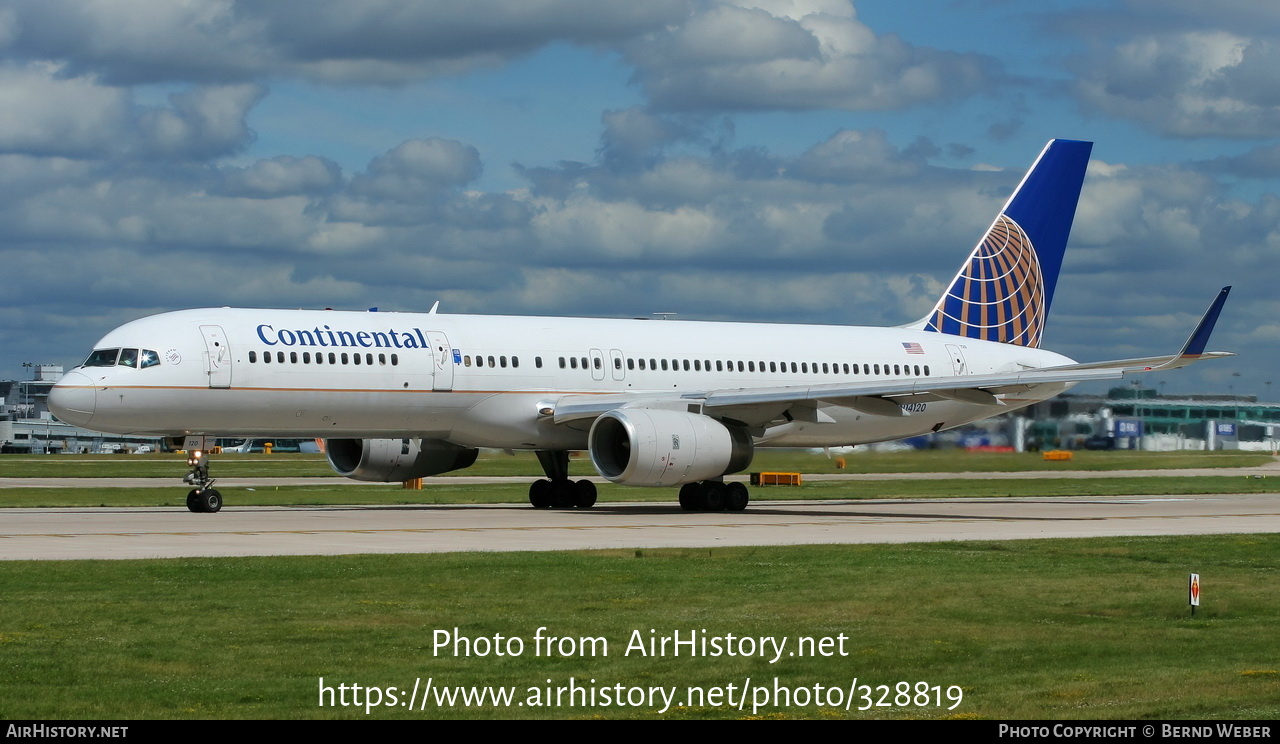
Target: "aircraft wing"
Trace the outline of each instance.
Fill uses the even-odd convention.
[[[802,421],[822,422],[824,414],[818,409],[825,404],[845,407],[876,415],[903,416],[901,406],[909,403],[954,400],[997,407],[1005,404],[996,395],[1022,393],[1040,385],[1119,379],[1126,374],[1181,368],[1197,361],[1234,355],[1227,352],[1207,352],[1203,351],[1231,288],[1223,288],[1177,355],[1087,363],[983,375],[970,375],[772,387],[689,391],[678,395],[656,392],[650,395],[571,395],[560,398],[554,406],[553,419],[557,424],[595,418],[616,408],[663,408],[679,410],[698,410],[714,417],[732,419],[750,425],[760,425],[784,417]]]

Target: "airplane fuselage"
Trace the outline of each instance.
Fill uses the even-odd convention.
[[[558,450],[585,448],[589,424],[562,426],[546,414],[562,396],[607,396],[621,400],[697,395],[698,391],[800,387],[826,384],[921,380],[1014,372],[1072,363],[1064,356],[1043,350],[910,329],[780,324],[220,308],[179,311],[147,317],[118,327],[94,346],[95,350],[130,349],[129,363],[77,367],[60,384],[60,416],[72,423],[102,431],[136,434],[280,437],[425,438],[470,447]],[[896,439],[960,425],[1052,397],[1070,385],[1052,384],[1001,397],[1001,409],[952,399],[902,403],[895,415],[880,415],[837,405],[824,406],[821,421],[775,420],[755,433],[758,446],[834,446]]]

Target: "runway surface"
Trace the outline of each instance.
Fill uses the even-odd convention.
[[[1183,497],[1109,497],[756,502],[744,513],[688,513],[670,504],[604,504],[588,510],[536,510],[528,506],[264,507],[229,507],[217,514],[194,514],[182,508],[3,509],[0,513],[0,559],[116,559],[198,556],[301,555],[679,547],[981,540],[1136,535],[1280,532],[1280,493]]]
[[[910,479],[916,480],[1035,479],[1082,479],[1160,477],[1280,477],[1280,459],[1259,466],[1224,468],[1143,469],[1103,471],[1091,470],[999,471],[991,472],[972,471],[950,472],[804,474],[804,479],[809,482],[826,481],[876,481]],[[185,490],[181,482],[181,468],[175,468],[173,477],[152,478],[130,477],[96,478],[76,478],[60,477],[22,478],[0,477],[0,488],[167,488]],[[323,485],[354,485],[354,481],[341,477],[229,477],[217,479],[220,488]],[[537,476],[489,476],[448,475],[423,478],[425,488],[438,484],[452,484],[459,485],[529,483]],[[727,476],[728,481],[748,481],[748,475]],[[587,476],[588,480],[603,484],[608,481],[598,476]],[[374,483],[362,483],[358,485],[383,485]],[[398,488],[400,484],[386,484]]]

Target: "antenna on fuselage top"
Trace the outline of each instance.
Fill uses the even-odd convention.
[[[655,312],[650,314],[654,316],[661,320],[669,320],[679,314],[675,312]]]
[[[428,312],[428,314],[436,314],[438,308],[440,304],[440,300],[436,300]]]

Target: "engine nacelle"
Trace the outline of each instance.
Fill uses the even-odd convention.
[[[589,451],[593,464],[601,475],[612,482],[635,486],[666,487],[713,478],[745,469],[753,458],[753,441],[745,429],[728,427],[716,420],[704,415],[669,410],[629,408],[609,411],[595,421],[589,433]]]
[[[325,441],[327,458],[334,470],[342,476],[362,481],[385,482],[404,481],[470,467],[478,457],[478,449],[467,448],[438,440],[422,439],[330,439]]]

